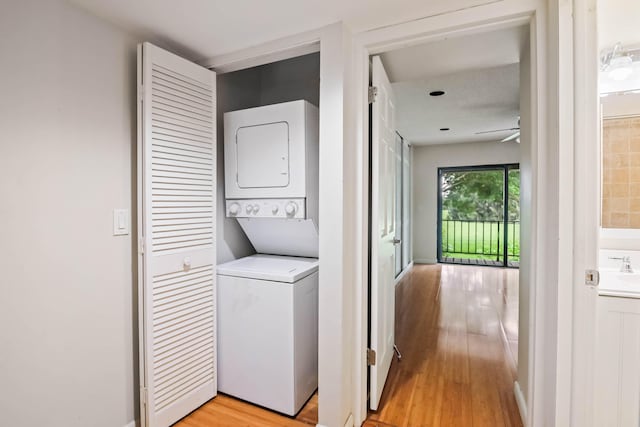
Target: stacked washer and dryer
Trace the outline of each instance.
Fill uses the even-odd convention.
[[[225,191],[226,215],[237,220],[258,254],[218,265],[218,387],[219,391],[291,416],[296,414],[317,388],[318,370],[318,141],[318,108],[302,100],[224,113]]]

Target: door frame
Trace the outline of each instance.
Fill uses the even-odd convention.
[[[503,223],[508,222],[508,215],[509,211],[508,204],[509,195],[508,190],[509,179],[508,175],[510,170],[520,170],[520,163],[507,163],[505,164],[476,165],[466,166],[445,166],[437,168],[438,179],[437,180],[437,227],[436,238],[437,246],[436,250],[438,263],[443,263],[442,258],[442,198],[441,179],[443,173],[451,172],[472,171],[470,172],[483,171],[504,171],[503,192],[506,198],[503,209]],[[502,242],[504,257],[503,262],[501,267],[508,268],[518,268],[516,267],[509,267],[508,262],[508,245],[506,237]],[[504,236],[508,235],[506,229],[503,229]],[[481,263],[476,266],[483,266]]]
[[[574,30],[570,2],[525,1],[500,1],[365,32],[356,36],[354,50],[356,113],[361,194],[367,194],[369,121],[367,104],[369,69],[369,57],[392,49],[460,35],[466,35],[525,24],[529,26],[531,57],[532,179],[532,203],[531,262],[533,266],[544,265],[548,268],[533,268],[530,275],[531,295],[527,309],[531,315],[528,324],[529,337],[527,402],[516,381],[514,392],[525,425],[572,425],[570,420],[585,410],[578,405],[571,406],[571,401],[584,402],[589,393],[571,386],[576,375],[592,376],[587,368],[573,373],[570,365],[579,357],[573,352],[580,349],[573,344],[573,302],[571,292],[559,292],[561,278],[565,285],[579,283],[580,275],[558,262],[559,257],[573,259],[572,252],[575,243],[573,231],[559,232],[562,225],[572,230],[575,218],[572,198],[555,197],[573,191],[573,179],[561,180],[559,164],[574,166],[572,125],[573,121],[573,93],[571,80],[561,81],[562,77],[573,78],[573,39],[567,35]],[[366,358],[368,301],[367,288],[368,269],[364,251],[358,252],[359,282],[355,290],[355,322],[357,332],[354,344],[354,380],[357,389],[353,405],[356,426],[365,420],[367,413],[367,379]],[[367,249],[368,210],[361,199],[360,247]],[[590,161],[584,165],[595,166]]]
[[[318,425],[332,426],[353,425],[352,411],[353,387],[348,379],[352,377],[353,363],[351,345],[354,334],[352,289],[344,284],[357,283],[355,266],[351,263],[348,254],[355,249],[357,210],[356,200],[354,196],[356,185],[356,169],[349,165],[356,163],[355,151],[350,150],[347,141],[355,139],[355,126],[351,123],[353,115],[349,108],[352,100],[350,87],[352,34],[341,22],[264,43],[245,49],[209,58],[200,64],[221,74],[240,70],[320,51],[319,160],[319,258],[322,266],[319,271],[319,310],[318,317],[319,331],[318,354]]]
[[[209,59],[202,64],[221,72],[234,71],[317,51],[321,53],[320,144],[328,149],[320,158],[320,170],[330,171],[334,176],[321,176],[320,255],[329,272],[320,274],[319,347],[319,426],[361,425],[367,414],[367,380],[366,373],[368,273],[368,103],[369,56],[390,49],[447,37],[527,24],[530,28],[533,89],[532,93],[534,193],[535,211],[539,212],[532,235],[535,245],[533,254],[546,268],[532,275],[532,295],[528,308],[531,312],[529,344],[528,403],[518,401],[526,425],[571,425],[572,420],[584,421],[572,425],[590,426],[591,388],[590,326],[595,325],[595,313],[590,310],[593,297],[583,284],[584,269],[596,267],[599,194],[588,189],[599,188],[598,102],[587,98],[588,91],[597,91],[597,61],[596,0],[549,2],[545,0],[503,0],[362,32],[354,36],[346,26],[339,23]],[[585,326],[574,344],[574,322]],[[574,98],[573,82],[578,93]]]

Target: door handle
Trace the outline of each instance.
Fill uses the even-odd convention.
[[[402,240],[400,239],[395,239],[395,237],[392,241],[393,244],[396,245],[401,244],[402,242]]]
[[[191,267],[191,261],[190,257],[185,257],[183,260],[183,269],[186,271],[190,269]]]

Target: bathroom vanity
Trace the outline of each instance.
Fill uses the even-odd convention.
[[[620,272],[621,260],[609,260],[612,251],[607,251],[607,261],[602,261],[603,266],[600,270],[600,283],[598,287],[597,316],[597,334],[595,354],[595,426],[640,426],[640,253],[635,252],[635,257],[631,251],[620,251],[617,257],[631,256],[631,267],[636,268],[634,272]],[[612,266],[615,262],[619,266]]]

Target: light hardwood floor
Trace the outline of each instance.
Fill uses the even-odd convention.
[[[421,265],[415,267],[398,286],[396,292],[396,342],[403,356],[401,361],[393,361],[379,410],[371,413],[364,425],[368,427],[415,426],[479,427],[522,426],[513,393],[513,383],[515,379],[515,357],[511,355],[511,348],[517,352],[518,298],[518,270],[450,265]]]
[[[401,361],[394,360],[389,375],[379,411],[370,413],[364,427],[478,427],[521,426],[513,391],[517,350],[518,312],[518,270],[450,265],[422,265],[415,267],[396,288],[396,342],[404,356]],[[200,408],[178,423],[178,427],[250,426],[267,427],[306,427],[317,423],[317,394],[312,398],[295,419],[286,417],[225,395],[220,395]]]
[[[219,395],[173,426],[175,427],[258,427],[304,427],[315,426],[318,420],[317,403],[317,392],[303,408],[295,418],[287,417],[274,412],[234,398],[226,395]]]

